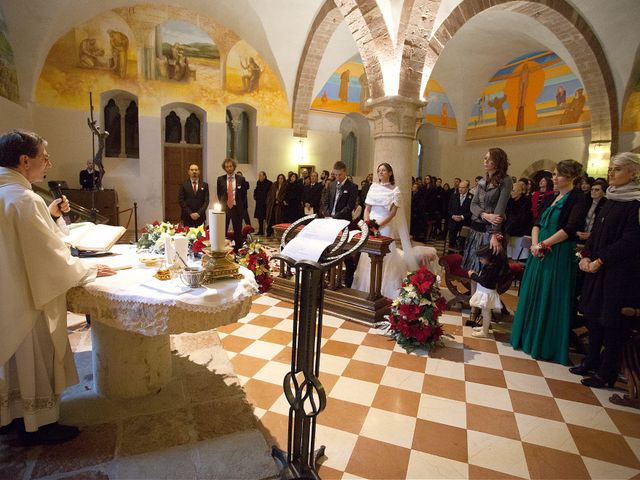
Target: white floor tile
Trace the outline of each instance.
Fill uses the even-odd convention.
[[[502,366],[500,358],[498,354],[491,353],[473,350],[465,349],[464,354],[464,363],[466,364],[484,367],[488,368],[492,368],[501,370]]]
[[[469,474],[468,464],[442,457],[414,450],[412,450],[410,456],[406,478],[418,480],[445,479],[461,479],[468,478]]]
[[[407,370],[391,367],[387,367],[382,378],[380,383],[384,385],[410,391],[415,392],[421,392],[424,380],[424,374]]]
[[[560,399],[556,398],[555,400],[565,421],[571,424],[577,425],[618,434],[619,431],[603,407],[591,405],[583,403]]]
[[[521,442],[519,441],[470,430],[467,432],[468,438],[468,463],[493,470],[528,479],[530,477],[523,448]]]
[[[502,355],[508,356],[525,359],[531,359],[530,355],[522,351],[518,350],[514,350],[509,343],[501,342],[496,342],[497,349],[499,354]]]
[[[270,361],[261,368],[253,377],[254,378],[265,382],[274,384],[278,385],[282,385],[283,379],[286,374],[290,371],[290,366],[291,365],[273,361]]]
[[[547,378],[561,380],[573,383],[580,383],[580,381],[583,377],[578,375],[574,375],[570,373],[568,367],[560,364],[542,361],[537,361],[539,367],[543,375]]]
[[[440,323],[445,324],[460,326],[463,324],[463,317],[460,315],[450,314],[444,313],[438,319]]]
[[[283,345],[275,344],[258,340],[247,346],[242,352],[243,355],[255,357],[267,360],[271,360],[272,359],[285,348]]]
[[[627,436],[624,436],[624,437],[626,441],[637,458],[640,460],[640,438],[631,437]]]
[[[367,334],[366,332],[363,332],[352,330],[342,328],[342,329],[339,328],[334,332],[330,338],[332,340],[359,345],[361,344]]]
[[[277,299],[268,295],[261,295],[256,298],[253,302],[254,304],[267,305],[274,306],[272,305],[276,305],[281,301]]]
[[[352,358],[361,361],[386,366],[388,363],[391,356],[391,351],[365,345],[361,345],[357,349]]]
[[[507,389],[493,386],[476,383],[465,381],[466,397],[467,403],[471,403],[487,407],[510,411],[514,411],[513,410],[509,393]]]
[[[443,359],[433,358],[428,358],[425,372],[429,375],[432,375],[459,380],[465,380],[464,364]]]
[[[255,318],[261,314],[250,312],[244,317],[238,320],[239,323],[244,323],[244,324],[248,323]]]
[[[626,480],[636,476],[640,471],[638,470],[619,465],[606,462],[588,457],[583,456],[582,459],[592,479],[622,480]]]
[[[520,434],[521,441],[575,454],[579,454],[577,447],[567,426],[564,422],[555,421],[543,418],[517,413],[515,413],[516,420]]]
[[[423,394],[422,393],[417,417],[418,418],[461,428],[466,428],[467,424],[466,417],[466,403],[442,397]]]
[[[536,376],[517,372],[507,371],[503,371],[507,386],[510,390],[514,390],[552,397],[552,394],[544,377]]]
[[[257,340],[269,331],[269,328],[257,325],[248,324],[244,324],[238,328],[233,331],[233,335],[236,336]]]
[[[378,388],[378,384],[350,378],[346,377],[340,377],[332,389],[329,395],[330,397],[339,399],[366,406],[371,406]]]
[[[346,367],[351,360],[348,358],[333,355],[322,353],[320,361],[320,371],[323,372],[335,375],[342,375]]]
[[[358,438],[358,435],[339,430],[326,426],[318,424],[316,431],[316,446],[325,445],[326,447],[325,453],[326,457],[323,461],[322,464],[330,468],[343,471],[345,470]]]
[[[323,314],[323,325],[326,326],[337,328],[341,327],[345,321],[345,320],[326,314]]]
[[[406,448],[411,448],[416,422],[416,418],[400,414],[374,408],[370,408],[359,435]]]
[[[293,331],[293,323],[291,319],[283,319],[280,323],[276,324],[273,328],[277,330],[284,331],[290,333],[294,332]]]
[[[289,308],[273,306],[263,312],[262,315],[266,315],[271,317],[280,318],[284,319],[288,317],[293,314],[293,309]]]

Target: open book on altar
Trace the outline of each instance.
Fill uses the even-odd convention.
[[[69,234],[63,238],[64,242],[79,250],[86,251],[95,251],[102,252],[110,250],[113,245],[121,238],[126,231],[125,227],[100,224],[96,224],[89,222],[81,222],[68,225],[69,230]]]
[[[318,261],[325,249],[336,241],[336,238],[350,222],[346,220],[326,218],[321,219],[316,219],[304,227],[298,235],[286,244],[281,253],[297,261],[304,260]]]

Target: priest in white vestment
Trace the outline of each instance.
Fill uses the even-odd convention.
[[[43,181],[45,172],[51,165],[46,149],[46,141],[36,134],[15,129],[0,136],[0,266],[0,332],[0,427],[7,429],[13,427],[33,443],[55,443],[67,440],[77,435],[78,428],[56,424],[59,417],[58,397],[65,388],[79,382],[67,334],[66,292],[69,288],[115,272],[105,266],[89,267],[70,255],[69,249],[61,239],[61,228],[66,227],[60,217],[70,209],[65,198],[56,200],[48,207],[40,196],[33,192],[31,183]],[[23,418],[24,430],[19,424]]]

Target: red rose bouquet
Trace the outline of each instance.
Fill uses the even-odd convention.
[[[402,283],[400,294],[391,304],[391,313],[385,317],[389,322],[387,334],[392,337],[404,348],[409,352],[418,348],[429,350],[437,345],[442,345],[441,336],[446,335],[438,319],[446,307],[446,301],[441,295],[436,276],[423,264],[418,270],[409,274]]]
[[[249,269],[254,275],[259,287],[259,293],[264,293],[268,291],[273,280],[269,264],[269,257],[264,248],[257,242],[246,243],[244,247],[239,250],[237,258],[237,262],[241,265]]]
[[[377,221],[373,219],[371,219],[365,222],[368,227],[369,231],[369,235],[372,237],[380,237],[380,227]]]

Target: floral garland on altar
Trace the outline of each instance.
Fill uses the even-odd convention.
[[[195,227],[185,227],[178,224],[175,225],[171,223],[154,221],[154,222],[145,226],[142,234],[137,243],[138,249],[142,249],[149,250],[149,252],[162,255],[165,249],[165,237],[184,236],[189,240],[189,249],[195,252],[201,251],[204,245],[203,241],[209,238],[207,229],[202,225]]]
[[[409,273],[402,283],[400,293],[393,301],[391,305],[391,313],[385,317],[388,321],[387,334],[393,338],[406,350],[410,352],[418,348],[428,350],[442,344],[441,336],[451,336],[443,332],[443,328],[438,319],[446,307],[446,300],[441,296],[437,278],[425,265],[421,265],[417,271]]]
[[[264,293],[268,291],[273,280],[269,264],[269,257],[267,253],[260,243],[248,239],[247,243],[238,251],[237,262],[241,265],[249,269],[254,275],[259,287],[259,293]]]

